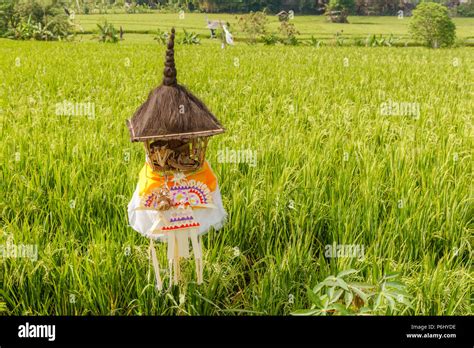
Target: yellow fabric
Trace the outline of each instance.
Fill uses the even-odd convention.
[[[139,195],[148,194],[153,190],[163,186],[165,182],[165,175],[153,171],[151,166],[146,162],[139,174]],[[194,180],[206,184],[210,191],[213,192],[217,186],[217,179],[207,161],[205,161],[202,167],[196,171],[185,174],[185,180]],[[173,181],[174,175],[167,175],[167,187],[171,187],[176,183]]]

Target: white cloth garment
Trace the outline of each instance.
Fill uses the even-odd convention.
[[[226,25],[222,25],[222,27],[225,33],[225,37],[227,44],[232,45],[234,45],[234,43],[232,35],[229,31]]]

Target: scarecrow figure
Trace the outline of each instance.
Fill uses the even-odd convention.
[[[200,236],[205,233],[212,227],[217,230],[222,226],[227,215],[223,207],[217,179],[205,157],[206,149],[209,137],[224,132],[222,125],[203,103],[183,86],[177,83],[177,74],[174,58],[174,44],[175,32],[173,28],[168,42],[163,81],[161,85],[151,91],[146,102],[138,108],[131,120],[127,121],[132,142],[140,141],[144,143],[146,154],[146,162],[140,173],[138,184],[128,207],[129,222],[131,227],[150,239],[150,254],[155,272],[157,289],[163,289],[159,265],[153,241],[157,240],[168,244],[167,257],[169,264],[170,280],[177,284],[179,279],[179,258],[189,258],[189,243],[191,240],[196,266],[197,284],[202,283],[202,253]]]
[[[223,50],[226,46],[226,44],[229,45],[234,45],[233,37],[228,28],[230,25],[227,21],[226,25],[221,22],[221,28],[222,28],[220,36],[221,36],[221,47]]]
[[[206,26],[210,31],[210,38],[212,39],[216,37],[216,30],[220,27],[221,23],[221,21],[217,20],[210,21],[206,14],[206,20],[207,24]]]
[[[276,15],[278,18],[280,22],[287,22],[289,19],[289,13],[283,10],[281,11],[277,14]]]

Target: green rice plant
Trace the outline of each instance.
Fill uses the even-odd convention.
[[[309,46],[317,47],[318,48],[322,46],[323,44],[323,42],[322,41],[317,39],[312,35],[308,41],[307,44]]]
[[[279,41],[279,37],[272,33],[268,34],[266,34],[261,36],[261,39],[265,46],[266,45],[274,45],[278,43]]]
[[[334,41],[334,45],[337,47],[339,47],[344,46],[345,42],[345,38],[341,35],[337,34],[335,37]]]
[[[0,295],[10,315],[285,315],[314,305],[307,292],[328,277],[352,268],[359,272],[341,277],[346,283],[358,282],[372,286],[361,291],[368,294],[368,305],[361,304],[354,289],[352,309],[357,315],[365,305],[372,309],[365,314],[409,315],[471,315],[473,200],[472,196],[473,100],[471,95],[472,51],[465,47],[429,50],[421,46],[389,49],[325,45],[316,50],[311,46],[247,45],[237,43],[230,54],[214,41],[202,39],[202,45],[179,45],[175,55],[179,81],[200,97],[225,126],[227,133],[210,140],[206,156],[217,176],[228,218],[222,230],[203,236],[204,285],[191,282],[161,293],[156,291],[147,250],[149,241],[128,227],[127,208],[144,162],[143,148],[130,142],[125,122],[161,80],[165,47],[154,43],[157,19],[163,31],[175,26],[204,35],[203,15],[186,14],[186,22],[171,14],[106,15],[115,26],[127,25],[127,43],[107,46],[88,39],[80,42],[49,42],[0,40],[0,74],[4,85],[0,90],[1,170],[0,226],[15,246],[37,246],[37,257],[0,255]],[[351,17],[351,25],[344,27],[344,38],[366,37],[368,28],[357,21],[381,22],[370,26],[371,32],[405,38],[407,21]],[[301,39],[333,40],[334,25],[317,16],[295,16]],[[362,257],[326,257],[326,247],[333,244],[363,246]],[[95,112],[57,113],[57,106],[65,101],[75,104],[93,104]],[[218,155],[226,151],[250,150],[255,160],[244,157],[227,160]],[[86,31],[92,31],[101,16],[78,16]],[[182,260],[183,276],[193,280],[193,262]],[[166,247],[157,247],[160,264],[166,265]],[[389,269],[399,273],[400,284],[394,279],[383,279]],[[278,30],[278,18],[269,19],[268,29]],[[399,298],[397,292],[403,284],[410,297]],[[462,31],[469,37],[468,23],[460,20]],[[316,296],[327,294],[329,286],[324,286]],[[343,314],[340,306],[327,315]],[[0,248],[9,243],[0,235]],[[335,303],[345,306],[343,294]],[[341,289],[335,286],[331,299]],[[232,20],[233,16],[224,14],[221,18]],[[375,309],[376,295],[382,294]],[[410,301],[410,307],[397,299]],[[388,104],[389,112],[380,111]]]
[[[355,38],[357,39],[354,39],[354,45],[360,47],[366,46],[366,39],[359,38]]]

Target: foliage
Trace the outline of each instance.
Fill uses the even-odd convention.
[[[383,276],[375,285],[357,282],[347,280],[349,276],[358,272],[358,271],[351,269],[340,272],[335,276],[329,276],[323,281],[317,284],[312,290],[308,289],[307,293],[312,305],[310,309],[304,310],[298,310],[292,313],[295,315],[340,315],[387,314],[391,315],[396,314],[404,314],[408,308],[412,308],[411,297],[406,290],[406,285],[396,280],[399,274],[391,274]]]
[[[328,6],[327,6],[330,10],[339,11],[345,11],[349,12],[354,10],[355,5],[355,1],[353,0],[330,0]]]
[[[151,13],[152,11],[149,5],[145,3],[143,4],[131,3],[133,4],[127,5],[126,4],[125,9],[126,13],[130,14],[141,13]]]
[[[11,39],[18,40],[28,40],[32,39],[40,41],[51,41],[64,39],[68,39],[69,35],[67,31],[63,32],[58,36],[58,27],[54,32],[49,28],[54,27],[54,23],[52,20],[45,25],[41,24],[41,22],[36,23],[32,23],[30,16],[26,22],[24,21],[19,24],[16,28],[11,30],[7,33],[7,37]]]
[[[305,289],[349,267],[360,271],[342,279],[375,285],[387,269],[399,270],[413,300],[409,315],[472,315],[472,257],[472,151],[474,144],[472,133],[472,48],[429,50],[419,47],[391,50],[325,46],[321,49],[307,47],[236,45],[231,52],[222,51],[216,42],[208,40],[201,45],[183,46],[175,53],[179,79],[207,104],[227,129],[226,135],[211,138],[206,156],[217,176],[228,219],[222,230],[202,235],[204,284],[196,286],[193,260],[182,260],[183,277],[192,282],[163,294],[155,290],[148,252],[150,242],[127,225],[127,205],[135,189],[138,172],[144,164],[144,147],[131,143],[123,120],[130,117],[162,78],[163,48],[150,38],[133,36],[126,45],[24,42],[0,40],[2,82],[1,115],[4,120],[1,141],[2,174],[1,229],[11,234],[13,243],[38,245],[38,261],[23,257],[1,259],[1,295],[12,315],[283,315],[312,306]],[[132,15],[133,27],[155,32],[157,27],[169,31],[171,23],[204,34],[203,15],[188,15],[183,22],[175,15]],[[379,115],[380,105],[388,100],[420,103],[420,119]],[[324,246],[333,242],[365,245],[364,259],[324,257]],[[305,25],[297,15],[294,22],[300,32],[333,38],[334,26],[315,16]],[[65,99],[74,103],[94,103],[96,115],[55,116],[55,105]],[[391,18],[377,18],[371,26],[350,25],[351,31],[365,39],[368,30],[389,37]],[[220,161],[219,150],[246,149],[255,151],[255,164]],[[156,244],[164,282],[168,282],[166,246]],[[94,30],[99,16],[80,17],[86,31]],[[126,58],[133,62],[133,70],[125,63]],[[396,313],[405,309],[398,303]]]
[[[154,41],[155,40],[159,43],[163,45],[166,45],[168,41],[169,35],[169,33],[161,30],[162,29],[157,29],[157,33],[154,37]]]
[[[415,5],[414,1],[412,2],[396,0],[356,0],[355,2],[354,13],[358,15],[365,15],[392,16],[396,15],[399,10],[402,10],[408,13]]]
[[[334,41],[334,45],[338,47],[343,46],[345,41],[345,39],[341,32],[337,32],[335,35]]]
[[[183,36],[180,38],[179,43],[186,45],[195,45],[200,44],[200,40],[199,35],[194,32],[189,32],[184,29],[183,30]]]
[[[0,36],[4,35],[10,28],[16,28],[20,24],[21,18],[19,13],[15,9],[16,1],[2,1],[0,4]]]
[[[250,12],[249,14],[245,14],[237,17],[238,24],[243,32],[247,35],[251,43],[256,43],[258,37],[266,34],[266,28],[268,20],[267,21],[267,16],[265,12]]]
[[[260,36],[262,42],[266,45],[274,45],[278,43],[281,43],[285,45],[298,45],[299,41],[296,36],[300,34],[299,33],[296,28],[294,24],[287,21],[281,21],[280,26],[278,31],[280,35],[279,37],[274,33],[266,33]]]
[[[20,21],[20,23],[14,28],[10,29],[7,31],[5,36],[8,38],[18,40],[29,40],[33,38],[33,33],[35,29],[35,25],[31,21],[31,17],[29,17],[28,20],[24,21]]]
[[[387,38],[383,37],[383,35],[378,36],[374,34],[368,36],[365,41],[365,46],[370,47],[381,47],[385,46],[392,47],[397,41],[398,40],[393,37],[393,35],[391,35]]]
[[[101,25],[102,24],[97,24],[98,30],[98,36],[96,36],[99,42],[110,43],[116,43],[118,42],[120,38],[119,33],[115,28],[113,24],[106,21]]]
[[[186,13],[185,20],[180,20],[177,14],[159,14],[152,16],[144,14],[137,14],[129,18],[124,15],[115,16],[107,15],[104,19],[119,21],[133,19],[133,26],[127,26],[127,33],[144,35],[133,37],[141,40],[145,38],[145,33],[152,40],[156,33],[157,28],[166,31],[170,30],[170,25],[176,21],[176,25],[189,31],[195,31],[200,37],[202,43],[206,42],[209,32],[205,25],[205,18],[204,14]],[[365,18],[359,17],[353,19],[353,24],[349,27],[342,26],[336,30],[345,29],[344,37],[346,46],[356,38],[364,40],[370,34],[376,33],[388,38],[391,34],[403,40],[408,40],[411,47],[417,45],[408,35],[408,27],[411,19],[399,20],[395,17],[373,18],[375,17]],[[327,43],[333,40],[335,29],[331,23],[327,23],[325,16],[316,16],[310,17],[296,16],[291,21],[302,34],[296,37],[301,41],[307,41],[312,36]],[[237,45],[248,41],[248,36],[239,28],[235,15],[229,14],[213,15],[210,19],[228,22],[232,25],[232,33]],[[105,17],[97,15],[88,16],[78,15],[77,20],[88,34],[96,30],[96,24],[101,22]],[[468,39],[472,34],[469,19],[456,18],[457,32],[459,38]],[[275,16],[268,24],[266,34],[271,33],[278,35],[279,22]],[[464,45],[474,45],[472,41],[465,41]],[[261,36],[257,36],[257,42],[262,42]],[[181,34],[182,28],[177,31]],[[363,25],[358,25],[361,20]]]
[[[166,2],[162,4],[160,4],[158,8],[160,13],[178,13],[182,11],[187,12],[188,8],[184,5],[184,3],[177,1],[178,2],[172,1],[168,2]]]
[[[50,22],[45,26],[44,27],[41,23],[37,23],[34,27],[33,32],[33,37],[35,40],[42,41],[50,41],[54,39],[54,35],[49,29],[51,23],[52,25],[52,22]]]
[[[326,8],[326,14],[333,23],[348,23],[347,18],[349,14],[354,8],[355,4],[354,0],[330,0],[330,1]]]
[[[47,40],[47,41],[68,39],[72,37],[73,26],[68,17],[64,12],[63,6],[63,2],[58,0],[26,0],[22,1],[13,1],[8,4],[3,4],[0,8],[0,33],[9,38],[23,40],[33,39],[38,40]]]
[[[262,42],[266,45],[274,45],[279,42],[279,40],[278,36],[273,33],[268,33],[270,34],[265,34],[261,36],[261,38]]]
[[[286,45],[298,45],[298,40],[296,36],[296,35],[300,35],[296,28],[294,24],[288,21],[281,21],[279,31],[282,36],[281,42]]]
[[[244,13],[267,10],[271,13],[278,13],[283,8],[287,8],[290,6],[295,12],[306,13],[317,13],[320,6],[316,0],[302,0],[287,2],[280,0],[242,0],[234,1],[212,0],[199,0],[197,6],[201,11],[210,13],[215,12],[219,12]]]
[[[422,42],[429,47],[438,48],[436,47],[450,46],[454,44],[456,37],[455,32],[456,28],[455,25],[449,16],[447,8],[439,4],[428,2],[419,4],[413,12],[413,17],[410,23],[409,29],[413,38]]]
[[[468,17],[474,17],[474,2],[470,2],[472,3],[468,3],[460,4],[457,8],[457,13],[459,16]]]
[[[322,46],[323,44],[324,43],[320,40],[316,38],[312,35],[309,40],[308,40],[306,44],[309,46],[313,46],[318,48]]]
[[[182,10],[188,12],[225,13],[247,13],[251,11],[262,11],[266,9],[271,13],[277,13],[284,8],[290,7],[296,13],[306,13],[321,14],[321,10],[326,2],[329,6],[330,0],[319,1],[315,0],[303,0],[293,1],[289,3],[281,0],[241,0],[233,1],[211,0],[181,0],[165,1],[145,0],[127,1],[128,5],[122,0],[113,1],[91,0],[67,0],[65,1],[79,13],[87,14],[128,13],[138,14],[141,13],[150,13],[157,9],[162,13],[177,13]],[[337,0],[336,5],[341,4],[347,6],[349,14],[379,16],[394,16],[401,8],[407,16],[415,6],[416,1],[408,2],[397,0]],[[463,16],[472,16],[474,5],[472,2],[453,7],[454,13]],[[435,1],[439,3],[453,3],[454,1],[437,0]],[[5,1],[18,1],[16,0],[2,0]]]

